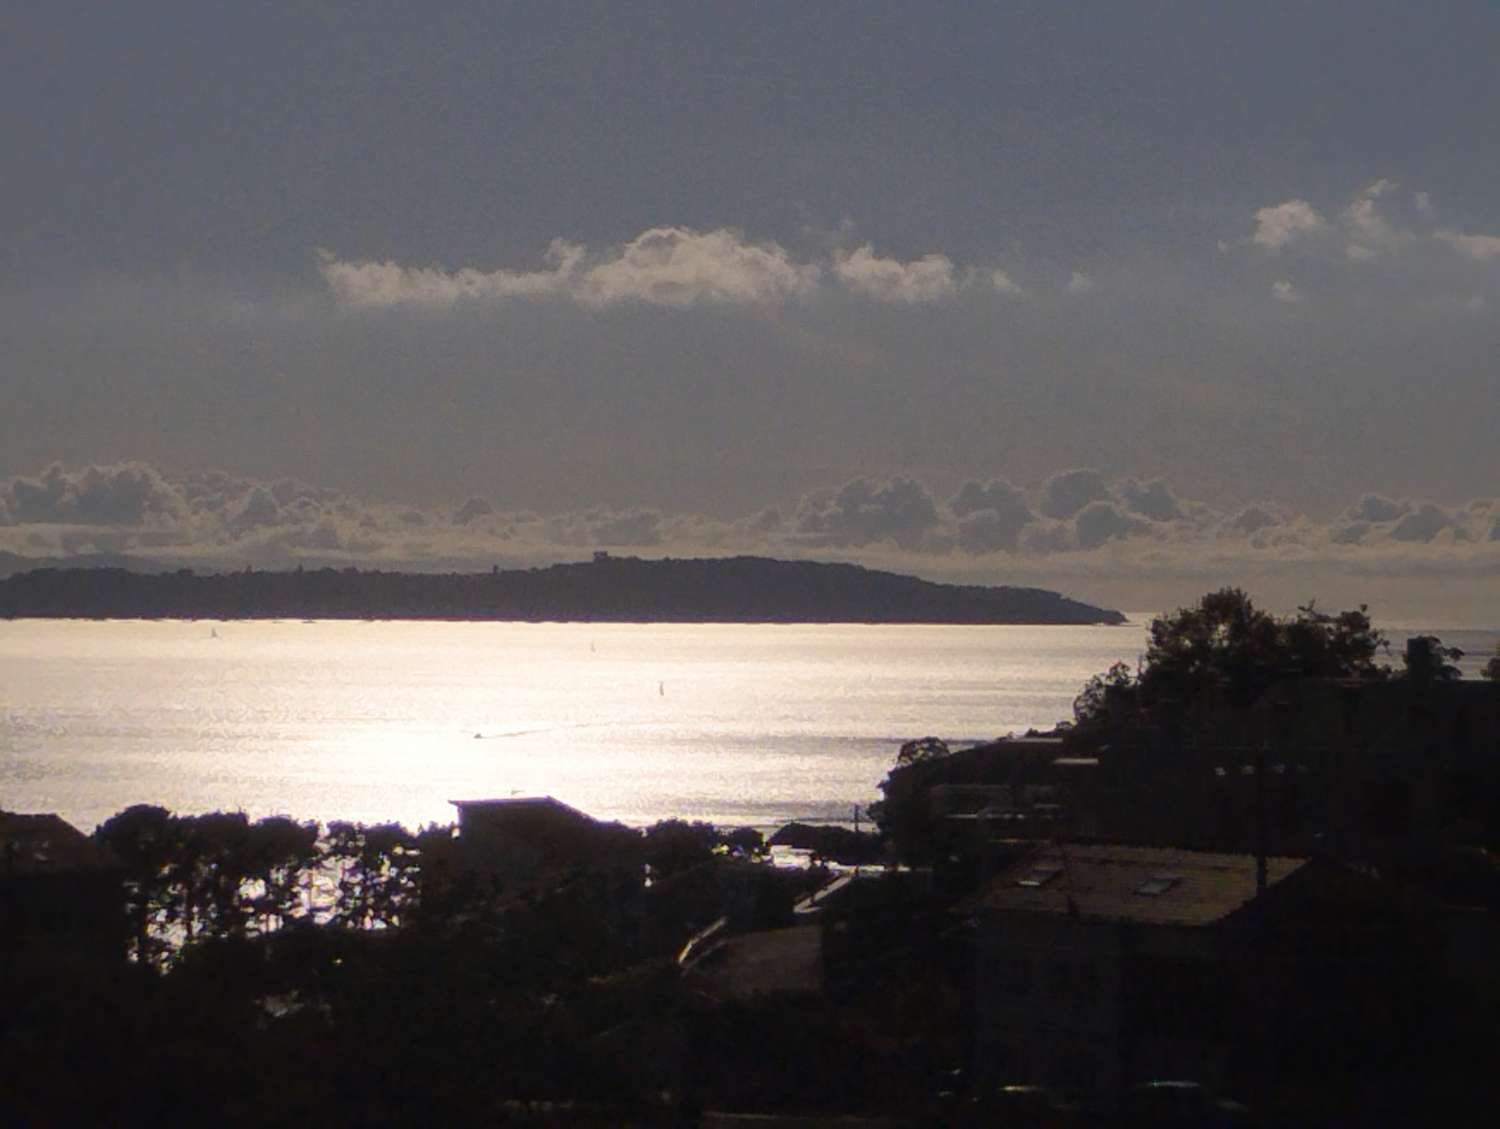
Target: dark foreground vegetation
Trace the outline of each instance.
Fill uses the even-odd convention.
[[[598,821],[547,797],[462,803],[457,827],[404,828],[128,808],[85,837],[54,817],[1,815],[0,1121],[8,1125],[730,1125],[723,1111],[786,1118],[781,1124],[954,1125],[1489,1125],[1500,1098],[1500,928],[1500,655],[1479,681],[1459,678],[1455,653],[1434,638],[1411,640],[1398,661],[1362,611],[1271,617],[1228,590],[1155,622],[1141,668],[1106,671],[1083,688],[1070,725],[959,750],[932,736],[902,746],[874,811],[882,837],[793,824],[772,839],[831,860],[896,864],[854,874],[772,867],[759,833],[670,820],[641,831]]]
[[[598,553],[592,562],[475,574],[423,574],[335,569],[197,574],[188,569],[151,575],[118,569],[39,569],[0,580],[0,617],[167,618],[343,618],[664,622],[801,622],[1003,624],[1123,624],[1124,616],[1040,589],[946,585],[856,566],[753,558],[644,560]]]

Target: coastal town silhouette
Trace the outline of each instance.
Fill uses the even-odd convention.
[[[1494,924],[1500,874],[1490,855],[1500,830],[1500,652],[1465,679],[1458,651],[1432,636],[1411,637],[1396,660],[1364,610],[1270,615],[1227,588],[1151,623],[1142,665],[1099,671],[1056,727],[960,748],[932,735],[902,744],[861,825],[791,823],[772,834],[672,818],[641,828],[600,820],[549,795],[455,798],[455,822],[421,828],[129,806],[86,834],[51,813],[0,813],[5,1012],[0,1028],[0,1092],[14,1124],[168,1124],[209,1116],[223,1124],[789,1125],[822,1126],[1468,1123],[1493,1097]]]

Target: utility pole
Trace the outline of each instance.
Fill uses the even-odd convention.
[[[859,838],[860,832],[860,812],[859,805],[855,804],[853,807],[854,830],[856,835],[854,846],[856,862],[854,870],[854,874],[857,879],[859,874],[861,845]]]
[[[1267,837],[1266,768],[1266,743],[1262,742],[1257,748],[1255,768],[1256,782],[1256,893],[1258,897],[1265,893],[1268,883]]]

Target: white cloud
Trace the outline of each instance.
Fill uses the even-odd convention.
[[[444,307],[463,301],[490,300],[559,293],[567,290],[584,255],[583,247],[560,240],[553,240],[546,257],[552,268],[538,272],[482,271],[470,268],[449,271],[438,268],[407,267],[388,261],[343,261],[326,251],[319,252],[319,267],[323,278],[340,303],[352,307],[385,307],[401,305]]]
[[[884,302],[919,304],[930,303],[952,296],[956,291],[953,262],[944,254],[931,254],[908,262],[875,256],[871,244],[866,244],[851,252],[834,252],[834,271],[839,280],[853,292]],[[997,281],[996,288],[1003,289]]]
[[[778,243],[749,243],[737,232],[725,228],[703,233],[679,227],[657,227],[638,235],[612,258],[589,268],[581,278],[577,293],[580,300],[592,305],[632,302],[681,307],[704,303],[771,303],[806,295],[815,288],[821,269],[815,264],[796,264]]]
[[[1408,235],[1392,226],[1381,211],[1375,201],[1397,187],[1396,182],[1383,178],[1370,185],[1356,195],[1340,217],[1349,236],[1345,249],[1346,256],[1355,261],[1365,261],[1395,249]]]
[[[1272,296],[1277,300],[1284,303],[1295,304],[1303,301],[1303,296],[1289,280],[1279,280],[1274,282],[1271,287]]]
[[[1435,214],[1435,209],[1429,192],[1419,191],[1413,194],[1413,204],[1418,214],[1427,219],[1431,219]]]
[[[1006,272],[1000,269],[995,269],[990,272],[990,283],[995,291],[1015,296],[1020,296],[1024,294],[1024,290],[1010,278]]]
[[[1093,289],[1095,284],[1091,276],[1081,270],[1074,270],[1071,274],[1067,289],[1069,293],[1076,295],[1086,293]]]
[[[1290,199],[1280,204],[1259,209],[1255,214],[1256,230],[1252,238],[1253,243],[1273,251],[1279,251],[1300,236],[1319,231],[1326,226],[1325,221],[1307,201],[1300,199]]]
[[[1480,262],[1500,258],[1500,236],[1477,234],[1466,234],[1451,230],[1443,230],[1435,233],[1435,237],[1467,257]]]
[[[547,254],[549,269],[531,272],[406,267],[392,262],[344,261],[326,252],[320,253],[320,272],[339,302],[351,307],[386,307],[402,305],[444,307],[467,301],[488,301],[562,294],[592,307],[631,302],[680,307],[704,303],[773,303],[808,294],[815,288],[821,269],[815,264],[796,263],[778,243],[749,243],[738,233],[726,228],[702,233],[676,226],[649,229],[608,255],[594,258],[579,244],[554,239]]]

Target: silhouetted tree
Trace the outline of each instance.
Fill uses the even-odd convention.
[[[1133,697],[1138,687],[1137,681],[1129,666],[1122,662],[1116,662],[1105,673],[1093,675],[1073,702],[1074,722],[1083,727],[1106,717],[1112,696],[1121,694]]]
[[[246,850],[246,870],[249,877],[259,887],[251,902],[252,911],[259,920],[261,931],[283,927],[303,904],[302,891],[320,857],[317,825],[311,822],[299,823],[285,816],[270,816],[262,819],[250,826]]]
[[[919,763],[948,756],[951,752],[947,743],[939,738],[930,735],[903,743],[898,752],[896,762],[898,767]]]
[[[1445,646],[1437,636],[1423,635],[1410,638],[1403,659],[1406,668],[1405,673],[1408,678],[1423,681],[1451,681],[1461,679],[1462,673],[1457,663],[1465,654],[1460,648]]]
[[[1494,681],[1500,682],[1500,643],[1496,647],[1496,653],[1487,661],[1482,673],[1485,678]]]
[[[244,812],[213,812],[202,815],[175,817],[177,853],[171,870],[180,900],[177,904],[188,943],[200,936],[220,938],[244,937],[251,912],[244,888],[249,875],[249,821]]]
[[[946,742],[933,735],[906,742],[899,748],[894,768],[879,785],[884,797],[866,808],[885,838],[893,844],[902,857],[917,857],[929,837],[931,822],[930,808],[925,793],[929,774],[918,767],[947,758],[952,753]]]
[[[719,840],[718,833],[712,825],[702,822],[689,822],[678,819],[669,819],[658,822],[645,830],[644,860],[650,866],[654,879],[666,878],[711,860]]]
[[[169,949],[161,930],[169,915],[170,868],[176,853],[176,828],[170,812],[158,806],[142,804],[130,807],[110,818],[96,829],[95,838],[109,849],[126,869],[126,907],[132,935],[135,961],[143,966],[154,966],[160,963]]]
[[[417,837],[399,824],[391,823],[369,826],[337,820],[328,826],[327,855],[337,868],[336,892],[331,916],[333,921],[347,928],[362,929],[399,924],[412,909],[419,891],[420,857]]]
[[[1227,588],[1205,595],[1198,604],[1152,620],[1148,634],[1148,647],[1140,679],[1141,699],[1148,703],[1169,698],[1202,704],[1223,695],[1233,704],[1246,705],[1279,678],[1290,676],[1315,677],[1382,677],[1388,670],[1376,664],[1376,656],[1387,647],[1383,634],[1373,628],[1365,606],[1333,615],[1319,611],[1311,602],[1291,617],[1282,619],[1255,607],[1249,596],[1238,588]]]

